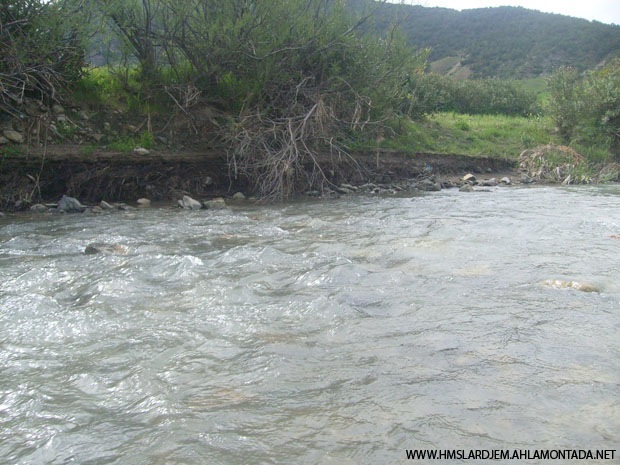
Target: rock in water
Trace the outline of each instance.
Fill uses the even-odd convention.
[[[86,209],[77,199],[63,195],[63,196],[58,203],[58,207],[57,208],[59,212],[74,213],[81,213]]]
[[[468,184],[464,184],[459,190],[461,192],[473,192],[474,190],[472,186],[473,185]]]
[[[540,284],[547,287],[551,287],[557,289],[572,289],[583,292],[601,292],[596,286],[588,283],[582,283],[573,281],[559,280],[545,280]]]
[[[426,178],[419,182],[418,187],[422,190],[431,192],[436,191],[441,191],[441,184],[432,179],[428,178]]]
[[[141,198],[137,200],[137,203],[140,208],[147,208],[151,206],[151,202],[149,199],[145,198]]]
[[[500,182],[501,184],[510,185],[512,182],[510,178],[511,177],[502,177],[500,180]]]
[[[114,207],[107,202],[103,200],[102,200],[99,205],[103,210],[112,210],[116,208]]]
[[[185,209],[197,210],[202,208],[202,204],[198,201],[186,195],[184,195],[182,199],[178,201],[179,206]]]
[[[233,198],[233,200],[241,201],[246,199],[246,197],[242,192],[238,192],[234,194],[232,198]]]
[[[205,207],[208,209],[223,209],[227,207],[226,203],[224,199],[220,197],[205,202]]]
[[[97,254],[101,253],[106,254],[126,254],[127,250],[123,247],[117,245],[105,243],[94,243],[88,245],[85,250],[84,253],[88,255],[93,254]]]

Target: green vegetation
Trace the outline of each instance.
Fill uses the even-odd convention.
[[[130,152],[139,147],[147,149],[153,148],[156,145],[152,133],[145,131],[139,136],[120,137],[110,142],[107,146],[108,149],[121,152]]]
[[[459,81],[435,74],[412,75],[407,82],[409,92],[407,96],[407,114],[414,117],[439,111],[450,111],[465,114],[483,114],[526,115],[537,113],[539,109],[536,104],[537,97],[535,93],[524,90],[521,86],[511,81],[492,79],[469,80]]]
[[[617,150],[620,146],[620,60],[614,60],[604,68],[584,74],[578,73],[575,69],[565,68],[560,70],[549,79],[549,86],[551,94],[546,109],[555,122],[561,135],[565,141],[587,146],[603,147]]]
[[[327,179],[316,155],[329,154],[335,159],[349,159],[350,149],[381,146],[401,151],[491,155],[514,158],[525,149],[548,144],[566,143],[592,161],[608,161],[620,145],[620,60],[585,75],[580,69],[612,56],[620,45],[620,28],[514,8],[497,8],[464,12],[403,6],[364,0],[105,0],[19,0],[0,6],[0,119],[12,114],[24,130],[56,117],[56,136],[74,142],[87,133],[79,121],[87,121],[110,150],[125,152],[155,146],[155,136],[166,135],[165,142],[192,139],[194,145],[220,149],[227,154],[231,175],[249,178],[259,196],[282,199],[301,189],[321,189]],[[86,43],[108,46],[103,66],[85,70]],[[463,79],[473,69],[478,76],[537,76],[532,79],[511,80],[495,78]],[[564,62],[576,67],[563,69],[546,81],[538,76]],[[451,76],[425,73],[429,54],[438,59],[433,68]],[[412,13],[401,25],[407,39],[389,15]],[[50,106],[56,101],[66,106],[65,123]],[[435,49],[412,49],[407,40]],[[95,149],[87,144],[81,150],[85,157]],[[80,116],[77,106],[97,114]]]
[[[464,115],[453,113],[437,113],[419,122],[403,121],[393,124],[396,135],[383,143],[383,147],[405,152],[420,152],[475,155],[480,156],[495,156],[515,159],[524,149],[541,145],[560,142],[558,138],[552,135],[553,122],[547,117],[525,117],[498,115]]]
[[[410,43],[420,47],[429,47],[433,50],[430,58],[432,62],[448,57],[464,56],[462,64],[470,67],[476,77],[499,77],[511,79],[535,77],[551,73],[561,66],[571,66],[581,71],[593,68],[605,60],[617,55],[620,48],[620,27],[559,15],[540,12],[519,7],[506,7],[457,10],[442,8],[428,8],[420,6],[385,4],[377,16],[375,28],[380,31],[384,29],[397,10],[402,19],[402,28]],[[369,0],[356,0],[356,5],[367,4]]]

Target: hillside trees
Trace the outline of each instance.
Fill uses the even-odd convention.
[[[521,88],[512,81],[496,79],[480,79],[457,81],[447,77],[435,74],[411,75],[406,83],[409,91],[407,98],[408,114],[413,118],[440,111],[450,111],[463,114],[500,114],[516,116],[527,116],[534,113],[538,110],[536,103],[536,95]]]

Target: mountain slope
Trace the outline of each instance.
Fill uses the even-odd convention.
[[[418,6],[383,4],[375,15],[375,26],[380,30],[385,29],[395,16],[401,21],[401,28],[408,38],[409,43],[419,48],[432,47],[431,62],[447,57],[461,57],[462,65],[469,66],[477,77],[494,76],[517,78],[537,76],[551,72],[559,66],[573,66],[579,69],[592,68],[620,51],[620,26],[610,25],[554,14],[544,13],[519,7],[505,7],[487,8],[458,11],[444,8],[430,8]]]

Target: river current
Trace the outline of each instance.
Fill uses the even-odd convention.
[[[300,202],[274,206],[239,204],[220,211],[156,208],[105,215],[27,216],[0,220],[0,464],[406,464],[405,449],[615,449],[620,443],[620,238],[620,186],[579,187],[494,188],[491,192],[460,193],[456,190],[396,197],[351,196],[328,202]],[[588,282],[601,290],[593,293],[544,287],[539,282],[550,279]],[[84,248],[94,241],[125,246],[126,255],[84,255]]]

